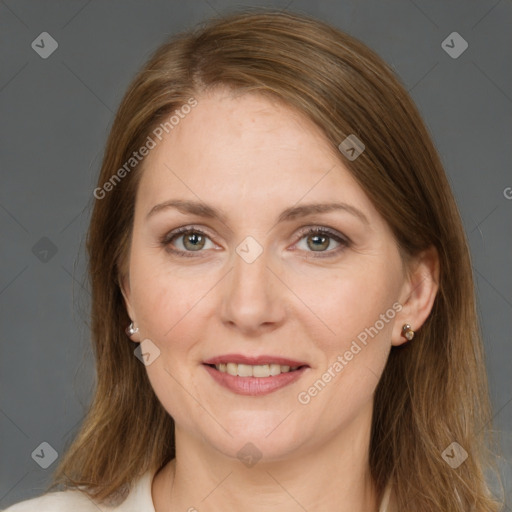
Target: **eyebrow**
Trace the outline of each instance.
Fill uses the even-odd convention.
[[[329,203],[314,203],[290,207],[284,210],[279,216],[277,222],[280,223],[315,214],[327,213],[333,211],[344,211],[358,218],[364,223],[368,225],[370,224],[368,219],[364,213],[352,205],[342,202],[331,202]],[[174,208],[185,214],[192,214],[207,218],[218,219],[225,224],[227,224],[227,217],[223,212],[216,208],[201,202],[189,200],[170,200],[156,205],[151,208],[146,217],[148,219],[159,212]]]

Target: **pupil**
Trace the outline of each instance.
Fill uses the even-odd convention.
[[[202,240],[202,236],[196,233],[188,234],[185,238],[185,244],[184,244],[187,248],[187,244],[191,244],[189,248],[195,249],[200,248],[204,245],[204,241]]]
[[[310,244],[310,248],[315,249],[326,249],[329,244],[328,239],[328,237],[323,235],[314,235],[309,238],[313,241],[313,245],[311,246]],[[321,243],[316,243],[319,242]]]

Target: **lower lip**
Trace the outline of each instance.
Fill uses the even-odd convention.
[[[279,375],[267,377],[246,377],[234,376],[227,373],[221,372],[215,368],[207,365],[203,365],[208,372],[216,382],[235,393],[243,395],[256,396],[265,395],[282,388],[298,380],[309,367],[303,367],[297,370],[279,374]]]

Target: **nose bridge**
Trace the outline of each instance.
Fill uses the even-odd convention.
[[[277,322],[281,314],[280,310],[282,302],[279,298],[279,289],[272,271],[267,268],[271,263],[271,255],[268,249],[264,249],[263,245],[253,237],[247,236],[236,248],[236,252],[233,256],[233,268],[229,280],[229,284],[225,292],[223,306],[223,319],[233,323],[244,329],[253,330],[262,324]]]

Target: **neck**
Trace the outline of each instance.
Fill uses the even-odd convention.
[[[175,510],[198,511],[222,510],[229,512],[243,510],[249,512],[284,512],[301,510],[321,510],[325,512],[377,512],[378,508],[376,493],[370,474],[368,459],[368,449],[370,440],[371,408],[342,432],[333,435],[331,439],[323,439],[321,444],[297,452],[281,460],[268,460],[264,457],[253,466],[247,467],[237,459],[230,458],[203,444],[186,432],[176,429],[176,457],[159,472],[153,481],[153,498],[156,512],[170,512]]]
[[[368,465],[368,450],[370,438],[371,412],[371,407],[341,432],[333,434],[330,439],[323,439],[321,444],[309,447],[281,460],[268,460],[264,457],[253,466],[247,467],[239,460],[228,457],[201,443],[186,432],[176,429],[176,457],[157,474],[153,482],[153,495],[156,512],[172,512],[176,510],[197,511],[224,510],[228,512],[241,510],[252,512],[312,510],[321,510],[325,512],[366,512],[378,510],[377,498]]]

